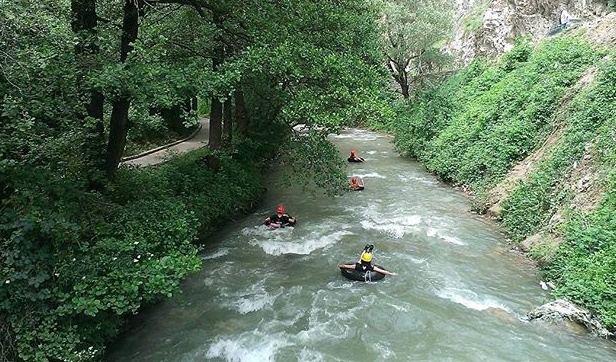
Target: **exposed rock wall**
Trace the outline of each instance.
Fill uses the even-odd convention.
[[[533,41],[546,37],[560,25],[562,16],[566,19],[573,20],[589,21],[607,14],[607,0],[460,0],[456,0],[456,23],[454,41],[450,44],[449,48],[459,61],[460,65],[467,65],[474,57],[481,56],[493,57],[497,56],[511,49],[517,36],[522,35],[529,35]]]

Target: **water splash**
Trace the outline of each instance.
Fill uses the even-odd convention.
[[[449,300],[453,302],[464,306],[467,308],[480,311],[484,311],[490,309],[500,309],[510,313],[509,309],[493,298],[485,296],[480,296],[476,293],[467,289],[451,288],[447,287],[437,291],[436,295],[441,298]]]
[[[449,243],[462,246],[467,244],[455,237],[442,234],[440,231],[434,228],[429,228],[426,232],[427,237],[437,238],[446,242]]]
[[[255,362],[274,361],[278,351],[283,348],[292,345],[282,333],[268,335],[261,332],[248,332],[242,334],[235,338],[225,338],[217,340],[210,346],[205,355],[206,358],[220,358],[232,362]]]
[[[219,250],[214,253],[210,255],[206,255],[202,256],[201,260],[208,260],[215,259],[228,254],[229,253],[229,249],[227,248],[220,248]]]
[[[286,254],[294,254],[307,255],[314,251],[334,244],[340,240],[343,236],[352,234],[351,232],[344,230],[340,230],[326,234],[316,231],[304,236],[300,236],[299,238],[284,239],[254,240],[250,242],[252,245],[256,245],[262,248],[265,253],[276,256]]]

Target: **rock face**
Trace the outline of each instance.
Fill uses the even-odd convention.
[[[563,23],[582,21],[590,21],[607,14],[607,0],[460,0],[456,0],[456,17],[457,21],[454,41],[447,47],[460,61],[460,65],[467,65],[474,57],[481,56],[492,57],[500,55],[512,48],[516,37],[527,34],[534,41],[555,33],[564,27]]]

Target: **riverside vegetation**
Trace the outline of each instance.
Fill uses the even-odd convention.
[[[283,163],[291,160],[304,184],[337,192],[346,188],[346,175],[336,149],[327,142],[328,134],[363,119],[381,118],[388,111],[386,70],[380,66],[378,10],[371,2],[354,0],[330,2],[298,1],[288,2],[239,1],[57,0],[0,2],[0,156],[0,361],[93,361],[102,359],[106,345],[116,337],[127,319],[142,308],[179,292],[182,279],[202,267],[198,253],[208,234],[228,220],[252,209],[263,193],[259,175],[275,156]],[[127,152],[139,152],[137,145],[174,129],[179,135],[195,124],[201,109],[210,119],[208,147],[152,168],[134,168],[118,165]],[[302,122],[308,131],[294,137],[292,128]]]
[[[498,61],[490,62],[478,59],[439,86],[421,93],[415,103],[402,105],[395,127],[395,143],[402,152],[417,159],[444,180],[470,191],[474,196],[474,209],[481,213],[489,211],[506,227],[512,240],[529,249],[530,256],[538,260],[546,278],[554,285],[553,296],[567,299],[590,310],[611,331],[616,330],[616,63],[613,47],[597,46],[586,40],[582,30],[562,37],[545,40],[535,46],[521,40]],[[495,190],[500,195],[494,200]]]
[[[266,2],[260,0],[190,1],[128,0],[116,3],[91,0],[55,0],[43,2],[14,1],[0,5],[0,214],[0,361],[89,361],[101,359],[106,345],[115,338],[128,317],[144,307],[180,292],[180,280],[202,267],[198,252],[205,235],[220,226],[219,216],[246,212],[262,194],[259,175],[272,158],[289,163],[300,183],[336,193],[346,189],[346,173],[326,135],[343,127],[359,125],[396,132],[397,146],[449,182],[469,186],[480,196],[506,177],[508,169],[538,148],[555,131],[559,142],[502,204],[501,218],[517,242],[549,225],[558,243],[539,243],[531,249],[558,287],[555,292],[599,312],[605,324],[614,329],[614,272],[616,261],[614,242],[614,84],[616,68],[607,50],[596,49],[581,39],[560,39],[535,48],[522,42],[496,65],[478,60],[437,87],[423,92],[418,87],[436,80],[428,74],[416,74],[422,69],[441,70],[447,59],[426,40],[418,49],[404,49],[427,57],[413,57],[413,74],[401,74],[407,67],[389,69],[398,80],[406,79],[409,100],[394,106],[382,57],[381,7],[377,0]],[[171,127],[181,131],[193,124],[204,103],[210,111],[210,148],[196,151],[163,165],[142,169],[118,167],[128,141],[146,142]],[[567,207],[576,196],[561,180],[576,173],[581,160],[591,160],[604,197],[590,213]],[[581,76],[597,67],[595,83],[571,94]],[[410,12],[389,8],[391,22]],[[308,132],[294,134],[292,126],[304,123]],[[563,222],[554,225],[552,215],[562,215]],[[403,29],[390,22],[390,34]]]

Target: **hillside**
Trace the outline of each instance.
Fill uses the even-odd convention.
[[[543,39],[519,41],[500,58],[490,61],[476,59],[442,85],[424,94],[397,122],[396,144],[401,151],[417,159],[442,179],[472,193],[474,209],[498,219],[507,230],[513,243],[538,261],[544,273],[545,286],[551,286],[553,296],[589,309],[588,315],[598,320],[587,325],[606,327],[610,336],[616,329],[616,166],[616,46],[616,13],[589,21],[570,24],[557,34]]]
[[[534,1],[520,0],[456,0],[456,26],[454,32],[454,39],[449,47],[451,51],[459,59],[461,64],[467,64],[478,56],[485,56],[490,57],[499,56],[513,47],[516,37],[523,35],[530,37],[532,41],[537,41],[561,31],[561,22],[568,21],[575,23],[591,23],[606,16],[609,12],[609,0],[567,0],[563,1],[547,0]]]
[[[549,151],[558,143],[562,133],[562,128],[557,128],[547,137],[541,147],[511,169],[505,178],[497,186],[490,190],[490,195],[485,206],[489,215],[496,218],[500,217],[501,203],[518,182],[527,180],[535,165],[542,160]],[[606,191],[597,181],[599,171],[589,149],[580,162],[576,163],[573,171],[567,178],[568,188],[575,191],[576,195],[573,203],[574,207],[583,210],[591,210],[598,204],[601,194]],[[561,35],[579,35],[586,39],[599,48],[616,48],[616,13],[611,13],[603,18],[599,18],[571,29]],[[562,99],[560,108],[556,113],[556,117],[560,117],[559,122],[562,126],[563,119],[566,115],[566,107],[576,93],[590,85],[594,81],[597,71],[597,67],[590,67]],[[536,239],[535,235],[521,245],[526,251]],[[560,216],[555,216],[552,225],[560,220]]]

